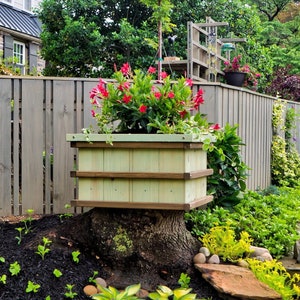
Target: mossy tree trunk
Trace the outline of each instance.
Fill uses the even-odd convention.
[[[192,260],[199,248],[200,244],[198,240],[194,238],[186,228],[184,220],[184,211],[147,210],[95,208],[90,211],[75,218],[62,227],[63,232],[69,232],[68,240],[75,242],[85,251],[89,251],[100,258],[100,262],[105,266],[108,273],[107,284],[120,288],[132,284],[140,282],[145,289],[155,289],[158,284],[171,283],[176,283],[181,273],[189,273],[192,269],[193,264]]]

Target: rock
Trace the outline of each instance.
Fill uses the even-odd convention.
[[[264,260],[265,261],[272,261],[273,259],[270,253],[268,252],[266,252],[261,255],[261,256]]]
[[[90,296],[94,295],[98,293],[98,291],[96,287],[92,285],[88,285],[86,286],[85,286],[83,290],[85,294],[85,295]]]
[[[199,253],[195,255],[193,259],[193,262],[196,264],[201,264],[206,263],[206,257],[203,253]]]
[[[147,290],[141,289],[140,289],[136,295],[139,299],[146,299],[148,297],[149,293]]]
[[[262,256],[262,254],[267,252],[268,254],[269,252],[269,250],[265,248],[253,246],[250,246],[250,257],[254,258],[252,257]]]
[[[230,297],[234,297],[234,299],[251,300],[278,300],[282,299],[281,295],[280,295],[265,284],[259,281],[250,270],[233,265],[215,264],[195,264],[195,268],[199,270],[202,273],[202,277],[207,281],[221,294],[226,294],[223,296]]]
[[[103,278],[99,277],[98,277],[95,279],[96,285],[100,285],[102,287],[106,288],[107,287],[107,283],[106,282]]]
[[[242,259],[238,261],[237,264],[239,266],[245,268],[249,268],[249,264],[244,260]]]
[[[218,255],[215,254],[213,255],[208,259],[208,263],[211,264],[218,264],[220,263],[220,259]]]
[[[211,256],[210,255],[210,252],[208,248],[206,247],[201,247],[199,251],[201,253],[202,253],[207,257]]]
[[[300,242],[299,240],[295,242],[294,247],[294,258],[296,259],[297,263],[300,263]]]

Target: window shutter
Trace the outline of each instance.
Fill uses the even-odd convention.
[[[13,57],[13,41],[14,41],[12,36],[8,35],[4,35],[4,58]]]
[[[29,66],[29,70],[32,71],[33,71],[34,67],[36,70],[38,62],[38,57],[37,53],[38,47],[36,44],[30,43],[29,44],[29,60],[28,62]]]

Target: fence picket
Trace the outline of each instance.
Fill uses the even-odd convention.
[[[0,155],[0,215],[23,214],[29,209],[33,209],[38,213],[66,213],[65,205],[75,198],[76,188],[76,181],[70,177],[70,173],[76,166],[76,152],[65,140],[66,134],[80,132],[81,128],[88,127],[91,123],[95,124],[90,112],[89,91],[98,83],[98,79],[71,78],[25,77],[2,77],[0,79],[0,134],[1,138]],[[206,114],[209,122],[219,124],[223,126],[227,123],[233,125],[239,123],[238,132],[246,146],[242,147],[241,154],[245,163],[251,168],[247,184],[248,189],[264,188],[270,185],[271,181],[270,173],[272,129],[271,121],[274,98],[247,90],[233,87],[219,83],[207,83],[201,82],[194,89],[195,93],[199,87],[204,88],[204,95],[205,103],[200,107],[201,113]],[[289,107],[294,107],[299,113],[300,103],[289,102]],[[295,131],[295,137],[300,138],[300,122],[298,122]],[[14,99],[14,109],[11,114],[11,99]],[[300,143],[298,139],[296,146],[300,150]]]

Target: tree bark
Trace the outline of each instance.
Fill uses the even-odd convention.
[[[69,233],[67,239],[71,239],[84,249],[84,251],[89,251],[99,257],[109,274],[107,280],[108,284],[120,288],[136,283],[140,282],[144,288],[153,290],[160,284],[173,284],[177,283],[181,273],[187,273],[192,272],[193,264],[193,257],[199,250],[200,242],[192,236],[185,226],[184,215],[184,211],[148,210],[142,210],[99,208],[95,208],[90,211],[75,218],[61,229],[63,234]]]

